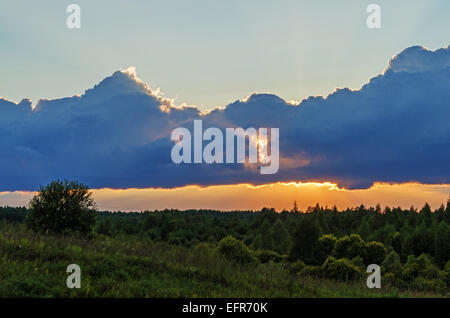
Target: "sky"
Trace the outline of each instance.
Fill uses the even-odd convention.
[[[81,94],[109,74],[132,65],[138,69],[141,79],[155,88],[160,87],[166,97],[176,99],[176,103],[194,105],[202,109],[226,105],[237,99],[242,99],[255,92],[268,92],[276,94],[286,100],[299,100],[316,95],[326,95],[337,87],[360,88],[371,77],[382,72],[387,60],[406,47],[419,45],[434,49],[447,46],[450,35],[450,2],[446,0],[376,0],[316,1],[284,0],[280,1],[248,0],[212,1],[207,0],[127,1],[68,1],[54,0],[32,1],[17,0],[0,2],[0,96],[16,101],[29,97],[35,104],[39,98],[51,99]],[[371,30],[366,27],[366,6],[374,2],[381,6],[382,29]],[[66,8],[72,2],[81,6],[81,29],[68,29],[65,24],[67,16]]]
[[[437,207],[447,199],[450,181],[450,125],[447,119],[450,115],[450,29],[448,1],[346,1],[344,5],[333,1],[237,1],[217,2],[197,1],[77,1],[81,8],[81,29],[69,29],[65,26],[67,1],[56,1],[0,3],[0,139],[0,205],[24,205],[39,186],[57,178],[76,179],[94,188],[94,196],[102,209],[133,210],[176,208],[258,209],[266,205],[281,209],[290,208],[295,199],[302,208],[318,203],[330,206],[381,205],[420,206],[426,201]],[[261,175],[253,165],[176,165],[170,160],[171,130],[181,126],[192,127],[193,120],[200,120],[208,127],[280,127],[280,169],[276,175]],[[366,27],[366,5],[376,2],[381,6],[382,28],[373,30]]]
[[[171,208],[180,210],[195,209],[219,209],[224,211],[247,210],[257,211],[265,207],[271,207],[279,211],[292,210],[296,201],[299,211],[306,211],[308,207],[313,207],[318,203],[323,206],[334,207],[341,209],[363,205],[374,207],[379,204],[383,207],[401,207],[408,210],[412,205],[419,209],[427,202],[432,208],[437,209],[441,204],[445,204],[450,192],[450,185],[425,185],[416,183],[398,184],[376,184],[369,189],[353,190],[342,189],[331,183],[275,183],[256,186],[245,184],[203,187],[191,186],[169,189],[110,189],[106,188],[92,190],[98,207],[103,210],[131,212]],[[0,192],[0,201],[3,205],[16,206],[25,206],[35,193],[29,192]]]

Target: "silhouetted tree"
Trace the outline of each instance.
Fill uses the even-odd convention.
[[[298,212],[298,209],[297,202],[295,199],[293,206],[292,212],[296,212],[294,213]]]
[[[73,181],[62,181],[58,180],[50,183],[46,186],[41,186],[39,191],[31,200],[29,204],[30,210],[27,216],[26,221],[27,226],[36,232],[60,234],[70,232],[77,232],[83,234],[87,234],[91,232],[95,224],[96,218],[95,203],[91,193],[86,185]]]

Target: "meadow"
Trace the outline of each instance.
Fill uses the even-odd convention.
[[[340,239],[345,245],[352,241],[353,247],[360,241],[340,227],[335,244],[329,255],[317,256],[323,247],[315,246],[310,258],[303,254],[304,261],[293,251],[298,247],[295,242],[283,245],[273,241],[277,233],[271,230],[276,224],[286,226],[286,234],[294,241],[305,231],[313,242],[315,233],[310,234],[304,219],[323,218],[317,234],[317,244],[329,243],[330,234],[322,234],[326,224],[324,215],[335,212],[318,211],[276,213],[269,209],[257,212],[177,211],[163,211],[139,213],[99,213],[94,231],[88,235],[65,234],[61,235],[36,233],[26,227],[23,221],[27,212],[25,208],[2,208],[0,214],[0,297],[284,297],[448,297],[449,262],[443,262],[444,266],[439,266],[435,254],[411,255],[402,260],[401,246],[396,246],[396,241],[391,238],[382,262],[383,276],[382,289],[369,289],[366,285],[365,260],[359,255],[351,259],[338,253],[348,253],[337,246]],[[79,264],[82,272],[80,289],[69,289],[66,285],[67,274],[66,269],[69,264]],[[356,218],[361,212],[351,210],[334,216],[338,218]],[[261,238],[261,231],[265,231],[272,241]],[[357,252],[367,254],[369,243]],[[438,221],[438,214],[432,213],[432,223]],[[400,249],[400,254],[396,253],[393,245]],[[386,213],[378,213],[382,218],[386,218]],[[353,225],[349,224],[347,231],[352,231]],[[364,215],[372,215],[370,211],[364,211]],[[393,253],[400,256],[391,260]],[[265,229],[268,224],[272,225],[269,230]],[[417,212],[417,218],[424,216]]]

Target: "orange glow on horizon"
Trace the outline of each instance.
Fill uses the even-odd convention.
[[[376,205],[407,208],[413,206],[420,208],[427,202],[434,208],[438,208],[440,204],[445,203],[450,192],[450,184],[435,184],[429,185],[417,183],[376,183],[368,189],[351,190],[339,187],[335,182],[279,182],[261,185],[244,184],[205,186],[195,185],[173,188],[117,189],[105,188],[92,190],[99,208],[103,210],[119,211],[138,211],[171,208],[183,210],[190,209],[216,209],[228,211],[233,210],[259,210],[264,207],[273,207],[278,211],[291,209],[295,200],[300,210],[304,210],[317,204],[330,207],[335,205],[340,209],[362,205],[371,206]],[[34,192],[0,192],[0,205],[26,205]]]

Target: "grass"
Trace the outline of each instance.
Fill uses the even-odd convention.
[[[286,263],[276,263],[239,265],[222,258],[213,246],[201,244],[191,248],[171,245],[131,236],[123,236],[114,238],[98,236],[90,240],[74,237],[41,236],[27,230],[21,225],[1,225],[0,230],[0,297],[223,297],[227,298],[242,297],[434,297],[439,295],[408,290],[399,291],[386,285],[377,290],[371,290],[366,287],[365,281],[354,281],[347,283],[330,280],[299,276],[290,272]],[[70,289],[65,286],[68,275],[65,270],[69,264],[78,264],[82,271],[82,289]]]

